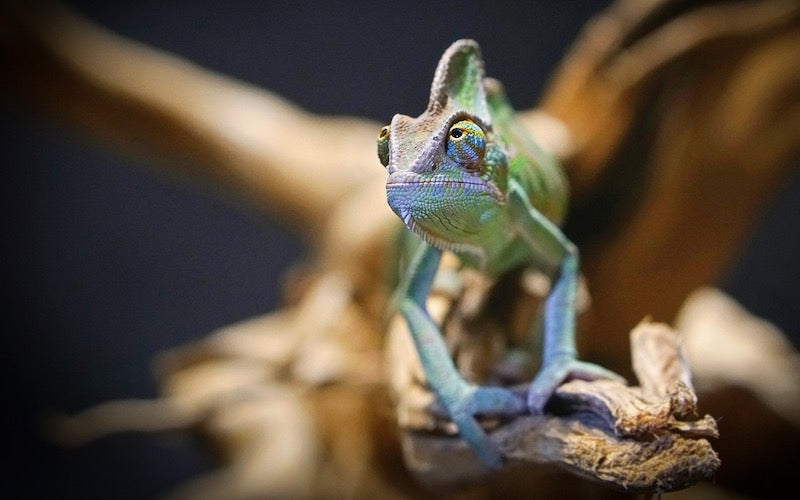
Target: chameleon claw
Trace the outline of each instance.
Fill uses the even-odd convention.
[[[623,377],[601,366],[569,357],[554,360],[544,366],[539,372],[529,387],[527,402],[529,412],[534,415],[542,414],[546,405],[555,391],[562,383],[572,379],[577,379],[590,381],[601,379],[613,380],[624,384],[628,383]]]

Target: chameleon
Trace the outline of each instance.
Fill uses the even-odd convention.
[[[576,300],[579,272],[579,252],[559,228],[567,209],[568,189],[565,175],[557,161],[541,149],[518,121],[499,81],[485,76],[484,64],[478,43],[467,39],[454,42],[444,53],[436,69],[426,110],[416,118],[397,113],[378,133],[377,156],[387,172],[386,191],[388,205],[415,236],[416,244],[404,245],[403,266],[392,301],[392,309],[402,315],[408,327],[429,386],[458,429],[459,436],[468,443],[481,462],[490,469],[501,469],[505,460],[476,419],[479,414],[506,417],[524,414],[540,414],[560,383],[573,378],[592,380],[600,378],[621,379],[601,366],[578,360],[575,339]],[[552,285],[544,304],[541,367],[525,391],[469,383],[458,373],[438,326],[431,318],[425,304],[444,251],[454,252],[463,264],[495,277],[521,266],[531,266],[551,277]]]

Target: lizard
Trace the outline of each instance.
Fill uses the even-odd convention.
[[[527,413],[540,415],[557,386],[569,379],[622,378],[603,367],[578,359],[575,338],[575,314],[579,269],[579,252],[559,227],[566,213],[568,194],[567,180],[558,162],[538,146],[519,123],[499,81],[486,77],[480,48],[474,40],[456,40],[443,54],[434,74],[429,101],[424,113],[415,118],[398,113],[378,132],[377,155],[387,172],[386,193],[388,204],[412,234],[412,243],[403,245],[402,267],[390,308],[403,316],[410,332],[428,384],[457,428],[459,434],[488,469],[501,469],[505,460],[478,422],[476,415],[511,417]],[[463,379],[454,364],[440,330],[427,311],[425,303],[444,250],[454,252],[463,264],[495,277],[526,264],[546,273],[553,281],[543,308],[542,361],[539,371],[523,393],[502,387],[477,385]]]

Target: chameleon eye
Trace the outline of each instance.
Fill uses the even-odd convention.
[[[446,153],[451,159],[469,169],[474,169],[480,164],[484,157],[486,146],[486,138],[484,132],[477,124],[470,120],[460,120],[450,127],[446,148]]]
[[[384,167],[388,166],[389,162],[389,149],[390,127],[391,126],[387,125],[382,127],[379,133],[377,141],[377,151],[378,157],[381,163]]]

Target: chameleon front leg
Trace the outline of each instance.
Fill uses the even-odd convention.
[[[532,251],[534,258],[552,268],[555,280],[544,305],[544,324],[542,366],[528,389],[528,407],[532,414],[542,413],[545,405],[561,383],[572,378],[591,380],[603,378],[624,381],[620,376],[598,365],[581,361],[577,357],[575,330],[576,301],[578,292],[579,258],[576,246],[567,239],[561,230],[533,207],[521,186],[513,182],[510,188],[511,204],[520,237],[525,241]]]
[[[409,263],[409,268],[401,284],[396,299],[400,311],[407,323],[429,385],[457,427],[461,438],[468,442],[483,463],[490,468],[501,468],[503,459],[475,418],[475,414],[514,415],[525,412],[525,403],[508,390],[497,387],[480,387],[467,383],[458,372],[450,355],[440,331],[426,310],[425,303],[440,261],[441,251],[421,243]]]

